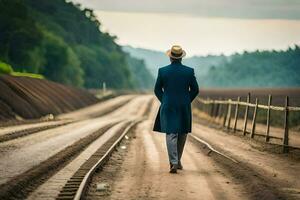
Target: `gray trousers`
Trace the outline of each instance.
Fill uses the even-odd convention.
[[[168,153],[169,158],[169,162],[172,164],[179,164],[180,162],[184,147],[186,140],[187,134],[179,134],[169,133],[167,134],[166,135],[166,141]]]

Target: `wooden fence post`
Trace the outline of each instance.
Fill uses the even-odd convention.
[[[266,142],[269,142],[270,138],[269,137],[270,123],[270,114],[271,110],[270,108],[272,100],[272,95],[269,95],[268,102],[267,118],[267,122],[266,133],[266,139],[265,137]]]
[[[251,132],[251,138],[253,138],[255,134],[255,128],[256,122],[256,118],[258,106],[258,98],[256,98],[255,105],[256,103],[254,110],[253,118]]]
[[[202,102],[198,99],[200,98],[196,98],[195,101],[196,105],[199,109],[199,110],[203,111],[202,104]]]
[[[230,104],[226,103],[226,107],[224,111],[224,115],[223,113],[224,117],[223,122],[223,127],[225,127],[226,123],[227,114],[229,105]]]
[[[217,103],[216,102],[215,111],[214,109],[214,114],[213,114],[215,118],[217,118],[219,110],[219,105],[221,104]]]
[[[286,96],[285,104],[285,108],[284,113],[285,113],[284,118],[284,130],[283,147],[283,153],[288,153],[289,151],[289,146],[288,148],[289,142],[289,126],[288,122],[289,112],[288,108],[289,104],[289,98],[290,97]]]
[[[210,114],[211,118],[213,118],[214,108],[214,101],[213,99],[211,105],[210,110]]]
[[[231,118],[231,112],[232,106],[231,99],[229,99],[229,101],[228,105],[229,103],[227,115],[228,120],[227,125],[227,130],[231,129],[230,128]]]
[[[211,106],[207,103],[205,105],[206,105],[205,112],[208,116],[209,115],[209,111],[207,110],[209,110],[209,106]],[[209,99],[208,96],[206,99],[206,100],[208,103]]]
[[[237,120],[238,119],[239,107],[240,97],[237,98],[237,103],[235,109],[235,113],[234,122],[233,131],[236,132]]]
[[[249,105],[246,105],[244,119],[243,136],[244,135],[246,135],[247,121],[249,109]],[[250,103],[250,93],[248,93],[247,99],[247,103]]]
[[[224,104],[220,104],[219,106],[218,115],[217,113],[218,123],[222,117],[223,105]],[[223,99],[218,99],[221,100]]]

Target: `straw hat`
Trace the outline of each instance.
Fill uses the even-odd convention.
[[[173,45],[172,48],[167,51],[166,54],[170,57],[174,59],[178,59],[183,58],[186,54],[186,53],[182,48],[181,46],[177,45]]]

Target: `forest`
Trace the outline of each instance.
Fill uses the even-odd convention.
[[[101,31],[101,24],[91,9],[83,8],[78,4],[63,0],[40,1],[32,0],[0,0],[0,73],[31,74],[38,77],[44,78],[65,84],[79,87],[92,88],[99,88],[102,82],[106,82],[107,87],[115,89],[142,89],[149,88],[153,82],[153,78],[149,71],[142,60],[135,58],[124,52],[120,46],[115,42],[116,37]]]
[[[246,51],[240,54],[235,54],[228,57],[227,61],[218,66],[212,66],[208,72],[204,77],[204,86],[211,87],[217,87],[240,88],[253,87],[257,88],[262,87],[300,87],[300,47],[296,45],[285,50],[277,51],[262,51],[248,52]]]

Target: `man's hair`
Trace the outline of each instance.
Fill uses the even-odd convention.
[[[181,62],[182,60],[182,58],[177,59],[170,57],[170,61],[173,63],[174,62]]]

